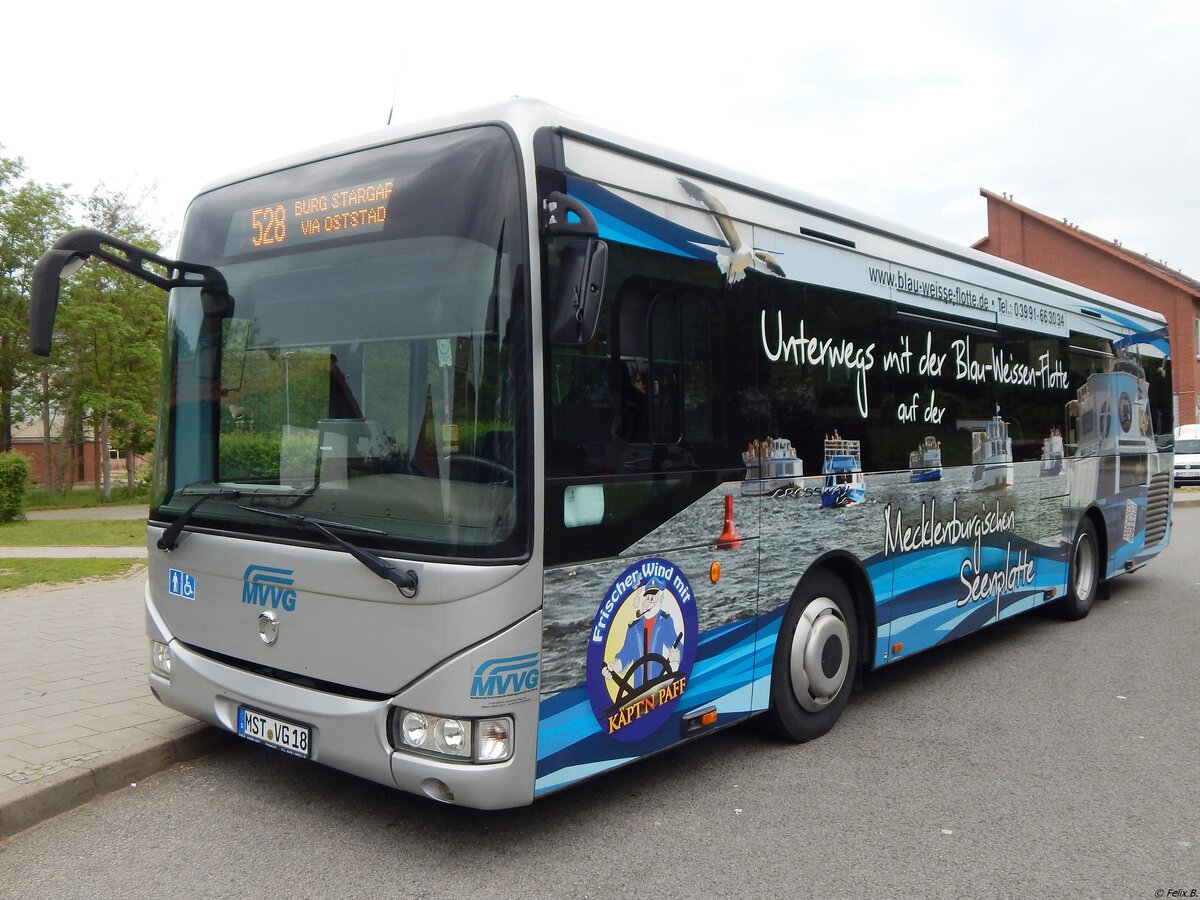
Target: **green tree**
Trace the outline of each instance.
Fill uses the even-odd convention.
[[[70,199],[64,186],[50,186],[22,179],[25,168],[23,159],[0,156],[0,452],[11,449],[14,418],[34,412],[37,395],[38,367],[28,351],[29,288],[34,264],[46,247],[67,228]]]
[[[52,368],[58,375],[57,394],[68,415],[90,422],[98,444],[102,449],[110,444],[125,451],[127,460],[153,446],[153,419],[157,408],[162,340],[165,327],[165,296],[159,289],[110,265],[92,262],[65,283],[56,336],[61,364]],[[141,211],[148,194],[136,200],[124,193],[107,190],[102,183],[85,202],[88,225],[156,252],[161,246]],[[108,454],[102,452],[98,476],[104,500],[112,499],[111,461]]]

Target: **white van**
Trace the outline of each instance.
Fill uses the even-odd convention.
[[[1189,484],[1200,484],[1200,425],[1184,425],[1175,429],[1174,462],[1174,485]]]

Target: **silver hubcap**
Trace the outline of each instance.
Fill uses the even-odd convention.
[[[1078,599],[1086,601],[1090,598],[1095,586],[1096,574],[1096,552],[1094,543],[1089,535],[1085,533],[1080,538],[1076,547],[1074,559],[1074,587],[1075,595]]]
[[[790,666],[792,689],[798,703],[807,711],[818,712],[834,699],[844,684],[849,667],[849,630],[836,604],[828,598],[816,598],[808,604],[801,616],[792,639]]]

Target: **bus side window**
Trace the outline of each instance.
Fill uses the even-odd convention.
[[[554,440],[565,445],[607,441],[610,437],[612,416],[611,377],[608,359],[587,354],[579,349],[553,352],[551,378],[552,384]]]
[[[616,436],[629,443],[678,444],[683,438],[683,394],[684,376],[683,341],[680,300],[672,293],[631,291],[620,299],[617,354],[621,389]]]
[[[618,411],[618,421],[614,429],[616,436],[627,443],[646,443],[649,438],[649,405],[647,377],[647,360],[640,358],[634,359],[622,359],[619,364],[620,388],[620,407]]]
[[[617,407],[612,436],[626,443],[647,443],[650,437],[648,392],[649,388],[649,315],[654,298],[643,288],[635,287],[619,291],[614,316],[614,326],[617,385]]]
[[[678,443],[682,438],[682,404],[683,362],[681,348],[682,341],[679,300],[672,294],[658,294],[653,299],[649,313],[649,379],[645,389],[651,411],[650,417],[651,439],[654,443]]]

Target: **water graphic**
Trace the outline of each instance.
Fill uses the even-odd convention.
[[[722,485],[625,550],[621,558],[549,570],[545,577],[544,636],[542,690],[549,694],[580,683],[586,675],[584,664],[592,623],[612,581],[634,558],[666,556],[684,572],[695,588],[700,633],[778,608],[789,600],[798,580],[814,559],[831,550],[847,550],[863,561],[883,557],[889,521],[918,529],[923,517],[942,522],[986,517],[1015,523],[1013,535],[995,535],[996,542],[1012,536],[1041,545],[1048,554],[1063,551],[1063,507],[1070,495],[1069,472],[1039,477],[1040,462],[1016,463],[1017,479],[1013,488],[980,491],[971,489],[972,468],[945,469],[941,481],[913,483],[907,471],[866,475],[866,501],[841,508],[821,508],[821,476],[804,478],[801,484],[760,497],[742,497],[738,481]],[[721,551],[714,546],[722,528],[726,494],[735,496],[735,522],[743,542],[737,550]],[[721,566],[721,579],[714,584],[708,574],[714,561]],[[968,556],[974,540],[961,542],[961,556]],[[956,568],[940,577],[957,579]]]

